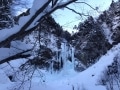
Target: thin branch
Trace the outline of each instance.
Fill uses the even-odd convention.
[[[9,66],[14,70],[12,71],[15,71],[13,66],[8,62],[7,62]]]
[[[77,1],[79,0],[71,0],[63,4],[57,5],[50,11],[48,12],[37,21],[39,22],[44,18],[47,16],[48,16],[54,12],[55,11],[59,9],[63,8],[72,3]]]
[[[30,81],[30,83],[29,90],[31,90],[32,84],[32,79],[35,72],[35,68],[36,69],[35,67],[29,79]]]
[[[85,4],[91,8],[99,13],[99,12],[96,8],[92,7],[93,6],[85,2],[73,2],[76,3],[81,3]]]
[[[31,56],[31,54],[24,54],[30,51],[32,50],[31,49],[21,52],[9,57],[2,60],[0,60],[0,64],[2,64],[16,59],[22,58],[26,58]]]
[[[75,13],[81,16],[81,17],[84,16],[89,16],[91,15],[87,15],[83,13],[80,13],[73,9],[68,7],[65,7],[69,10],[70,10]]]

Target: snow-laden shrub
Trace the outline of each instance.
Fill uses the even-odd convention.
[[[116,55],[118,56],[114,57],[114,60],[112,64],[108,66],[107,67],[103,72],[103,74],[100,79],[99,82],[99,84],[101,84],[107,87],[105,88],[108,90],[120,90],[120,56]]]

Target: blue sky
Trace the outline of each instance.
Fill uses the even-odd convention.
[[[70,32],[74,31],[73,30],[74,25],[78,25],[80,21],[81,22],[83,21],[85,17],[82,18],[78,15],[77,15],[74,13],[66,9],[60,9],[62,10],[57,10],[53,15],[55,19],[57,22],[58,23],[62,26],[63,26],[63,29],[68,30]],[[95,11],[91,8],[88,6],[84,4],[70,5],[69,7],[73,8],[78,11],[80,12],[84,12],[85,13],[96,17],[103,11],[109,8],[110,3],[111,5],[112,0],[78,0],[80,1],[84,1],[91,5],[91,6],[95,8],[98,7],[99,7],[99,13]],[[116,1],[118,0],[113,0]]]
[[[74,31],[73,29],[74,25],[78,25],[80,22],[84,21],[86,17],[82,17],[82,18],[78,15],[66,9],[60,9],[53,13],[53,17],[55,18],[56,22],[60,24],[63,28],[64,30],[68,30],[70,32]],[[90,5],[95,8],[98,7],[99,7],[99,13],[94,10],[88,6],[84,4],[69,5],[70,8],[73,8],[77,11],[83,13],[88,14],[92,16],[96,17],[105,10],[108,9],[110,4],[111,4],[112,0],[77,0],[79,1],[83,2],[82,1],[86,2]],[[31,0],[32,3],[33,0]],[[116,1],[118,0],[113,0]]]

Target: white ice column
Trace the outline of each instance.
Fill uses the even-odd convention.
[[[74,69],[74,64],[75,60],[74,56],[74,52],[75,50],[73,46],[72,48],[72,53],[71,51],[72,59],[72,66]]]

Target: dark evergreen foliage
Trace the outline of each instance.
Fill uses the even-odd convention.
[[[79,32],[74,34],[72,37],[73,41],[74,42],[72,42],[76,49],[75,56],[80,60],[86,65],[88,66],[96,62],[96,59],[102,55],[106,53],[107,50],[111,48],[111,45],[109,44],[102,31],[102,29],[99,23],[95,21],[94,21],[93,17],[89,17],[86,21],[85,19],[85,22],[84,22],[80,24],[79,24],[78,28]]]
[[[11,28],[12,27],[14,22],[13,19],[12,15],[11,14],[11,8],[12,0],[0,0],[0,29],[9,28]]]

